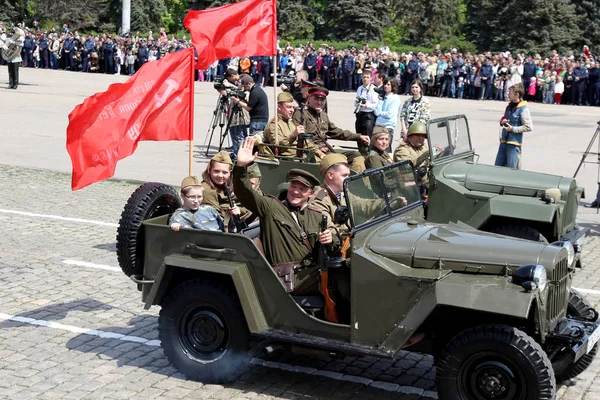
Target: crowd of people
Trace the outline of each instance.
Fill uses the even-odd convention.
[[[543,57],[539,54],[513,54],[509,51],[480,54],[462,53],[456,49],[442,50],[439,45],[430,53],[415,52],[401,53],[393,52],[386,46],[371,49],[365,44],[344,49],[337,49],[326,44],[314,45],[310,42],[295,47],[288,42],[285,46],[280,46],[275,66],[271,56],[236,57],[216,61],[207,69],[198,73],[198,81],[212,81],[222,79],[226,69],[233,69],[250,75],[259,86],[273,84],[273,75],[292,77],[301,71],[307,72],[309,81],[321,80],[322,86],[330,90],[355,92],[361,86],[363,75],[370,73],[373,81],[378,73],[394,82],[394,93],[409,94],[411,82],[418,78],[423,81],[423,95],[462,99],[507,100],[509,87],[521,81],[525,88],[525,99],[531,102],[600,106],[600,67],[595,56],[586,45],[578,54],[572,50],[563,55],[555,51]],[[67,23],[60,29],[43,30],[35,19],[31,27],[24,26],[25,41],[21,55],[23,67],[27,67],[131,75],[147,62],[158,60],[166,54],[193,46],[186,38],[169,37],[162,27],[157,34],[150,31],[146,34],[126,32],[118,35],[86,35],[70,30]]]

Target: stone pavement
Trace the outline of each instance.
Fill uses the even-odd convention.
[[[238,382],[224,385],[207,385],[187,380],[170,366],[157,342],[157,307],[144,312],[136,286],[118,270],[115,251],[116,224],[126,200],[135,189],[135,184],[116,181],[101,182],[71,193],[69,175],[43,170],[0,165],[0,237],[0,399],[179,399],[240,399],[249,398],[272,399],[419,399],[436,398],[433,361],[430,356],[404,352],[395,360],[346,357],[342,359],[277,353],[254,360]],[[600,361],[595,360],[587,372],[558,390],[558,399],[598,399],[600,377]],[[587,242],[584,255],[587,267],[575,276],[575,286],[599,291],[600,238],[594,234]],[[600,307],[600,296],[596,293],[586,297]]]

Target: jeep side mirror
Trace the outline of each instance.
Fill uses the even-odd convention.
[[[346,206],[338,206],[334,214],[334,223],[338,225],[346,224],[349,219],[349,208]]]
[[[418,168],[417,173],[417,177],[420,179],[426,176],[427,174],[427,168],[426,166],[422,166]]]

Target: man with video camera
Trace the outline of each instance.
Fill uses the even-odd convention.
[[[296,73],[294,82],[290,86],[283,83],[280,86],[281,90],[291,93],[294,99],[299,106],[305,102],[302,92],[302,81],[308,80],[308,71],[302,70]]]
[[[241,83],[244,90],[249,92],[249,96],[248,101],[238,97],[233,97],[233,103],[238,104],[245,110],[249,112],[250,118],[249,129],[250,127],[250,135],[257,131],[264,131],[269,118],[268,103],[268,99],[266,94],[262,88],[256,84],[251,76],[247,74],[244,74],[241,79]]]
[[[237,71],[233,69],[227,69],[222,82],[215,81],[214,85],[215,89],[221,94],[221,101],[227,103],[227,113],[230,119],[229,129],[232,146],[232,159],[235,159],[240,146],[247,135],[248,126],[250,122],[250,116],[248,112],[234,101],[229,101],[231,97],[235,99],[244,95],[243,91],[238,88],[237,83],[239,79],[239,75]]]

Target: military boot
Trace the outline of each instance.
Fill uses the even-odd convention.
[[[15,91],[18,87],[19,81],[19,63],[13,63],[13,73],[14,77],[12,90],[13,88]]]

